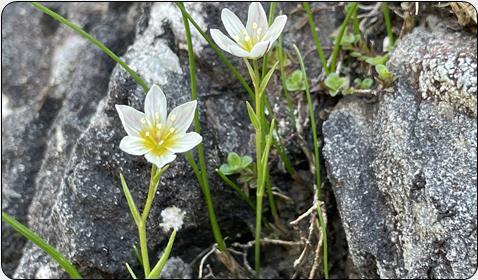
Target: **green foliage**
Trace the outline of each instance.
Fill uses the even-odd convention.
[[[388,69],[385,65],[381,64],[375,66],[375,69],[379,76],[379,80],[381,81],[384,86],[389,86],[395,79],[394,75]]]
[[[373,85],[373,79],[371,78],[366,78],[363,80],[356,78],[354,81],[354,87],[358,89],[370,89]]]
[[[73,279],[81,279],[82,277],[73,265],[58,251],[50,245],[39,236],[28,228],[7,214],[2,211],[2,221],[7,223],[15,230],[36,245],[46,253],[62,267],[69,275]]]
[[[237,174],[244,170],[245,169],[252,163],[252,159],[251,157],[247,155],[243,156],[239,156],[238,154],[234,152],[230,152],[228,155],[227,159],[227,163],[221,165],[219,169],[224,175],[228,175]]]
[[[374,56],[376,57],[363,56],[363,57],[367,63],[372,65],[375,66],[380,64],[384,64],[388,61],[389,57],[389,55],[384,55],[382,56]]]
[[[296,70],[286,77],[285,84],[288,91],[304,91],[305,89],[304,77],[302,71],[300,70]]]
[[[335,73],[331,73],[325,80],[325,84],[328,89],[329,89],[329,93],[331,96],[335,96],[340,92],[348,88],[349,84],[349,80],[348,79],[344,77],[340,77],[339,74]]]

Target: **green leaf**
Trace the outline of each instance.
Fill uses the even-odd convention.
[[[241,158],[238,154],[234,152],[230,152],[228,155],[227,159],[229,166],[231,166],[233,168],[237,168],[241,166]]]
[[[375,66],[380,64],[384,64],[388,61],[389,57],[388,55],[383,55],[385,56],[366,57],[365,62],[367,62],[367,63]]]
[[[133,279],[137,279],[137,278],[134,272],[131,268],[129,264],[126,262],[125,265],[128,271]]]
[[[348,88],[348,79],[346,78],[340,77],[339,74],[335,73],[331,73],[325,80],[325,84],[328,89],[331,96],[335,96],[342,90]]]
[[[19,233],[32,242],[54,259],[69,275],[73,279],[81,279],[82,277],[73,265],[58,251],[46,242],[39,236],[28,228],[7,214],[2,211],[2,220],[7,223]]]
[[[142,258],[140,253],[136,246],[136,245],[133,244],[133,249],[136,256],[140,265],[143,266]]]
[[[241,158],[241,168],[243,168],[243,169],[247,167],[251,164],[253,160],[251,156],[246,155],[242,157]]]
[[[128,205],[131,213],[136,224],[138,225],[141,221],[140,215],[135,204],[130,192],[123,175],[120,172],[120,177],[123,190],[124,193],[127,200]]]
[[[267,86],[269,81],[273,74],[276,68],[279,63],[279,61],[277,61],[274,65],[264,77],[265,78],[261,81],[259,90],[259,92],[261,96],[264,92]]]
[[[147,275],[146,279],[159,279],[160,273],[161,275],[162,270],[168,259],[172,249],[174,242],[176,234],[176,229],[174,229],[170,237],[166,247],[160,259],[157,264],[156,264],[152,270],[149,275]]]
[[[247,59],[244,59],[250,76],[253,83],[255,87],[257,87],[257,83],[258,77],[257,78],[254,70]]]
[[[386,66],[382,64],[380,64],[375,66],[375,69],[379,76],[379,79],[383,81],[388,81],[392,78],[392,74],[391,74]]]
[[[275,119],[272,119],[270,130],[267,136],[265,148],[263,152],[261,160],[262,166],[261,165],[262,170],[262,174],[266,174],[267,172],[268,164],[268,160],[270,148],[272,144],[273,136],[273,131],[275,127]],[[264,193],[264,187],[266,176],[262,176],[261,179],[260,186],[257,191],[258,191],[259,196],[262,196]]]
[[[357,41],[358,37],[357,37],[352,33],[347,33],[345,34],[344,34],[340,43],[342,46],[347,47],[351,46],[353,44]]]
[[[373,79],[371,78],[366,78],[361,82],[360,87],[360,89],[370,89],[373,85]]]
[[[246,105],[247,109],[251,122],[257,131],[260,127],[260,123],[259,120],[254,111],[252,107],[249,103],[250,102],[246,101]]]
[[[285,83],[286,87],[288,91],[301,91],[305,90],[305,86],[303,74],[301,70],[297,69],[286,78]]]
[[[219,169],[220,171],[221,172],[226,175],[231,175],[235,173],[235,172],[234,168],[230,168],[232,167],[228,164],[222,164]]]

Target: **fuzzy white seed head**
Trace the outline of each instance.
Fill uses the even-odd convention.
[[[163,229],[164,231],[168,231],[173,228],[177,230],[181,229],[183,222],[185,213],[182,210],[175,206],[172,206],[165,209],[161,212],[161,214],[163,221],[160,225]]]

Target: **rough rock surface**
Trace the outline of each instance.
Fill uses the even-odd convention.
[[[119,172],[123,172],[138,205],[144,204],[150,167],[143,158],[130,156],[118,150],[119,141],[125,134],[113,104],[126,104],[142,110],[145,93],[125,71],[89,42],[34,9],[27,3],[12,3],[5,8],[2,26],[11,26],[2,31],[2,71],[2,195],[3,209],[18,218],[66,255],[79,269],[83,276],[90,278],[128,277],[123,262],[128,262],[140,272],[131,244],[137,243],[136,230],[120,187]],[[180,13],[172,3],[119,4],[115,3],[48,3],[49,7],[81,26],[117,53],[148,82],[160,85],[168,97],[169,109],[190,99],[189,76],[185,38]],[[201,38],[193,30],[193,42],[197,53],[199,102],[209,176],[220,225],[225,234],[251,236],[248,224],[255,213],[248,210],[229,188],[221,183],[214,172],[230,151],[252,154],[254,140],[244,104],[245,91],[227,69]],[[213,242],[203,198],[194,176],[184,158],[180,156],[163,176],[150,216],[148,232],[152,261],[156,261],[168,237],[160,226],[162,209],[174,205],[185,211],[185,222],[174,245],[174,257],[165,272],[168,277],[192,277],[191,261]],[[16,278],[53,278],[66,276],[50,258],[30,243],[25,243],[7,227],[2,226],[3,270]],[[186,8],[203,28],[221,28],[219,3],[187,3]],[[313,43],[300,38],[309,35],[309,29],[287,26],[295,40],[285,43],[286,48],[291,48],[291,42],[301,42],[300,47],[307,50]],[[329,12],[322,18],[324,33],[331,33],[341,19]],[[247,2],[227,5],[242,18],[247,18]],[[282,101],[276,107],[278,113],[285,112],[286,104]],[[283,5],[285,13],[294,9],[296,4]],[[316,57],[307,60],[312,65],[320,65]],[[32,16],[30,21],[20,20],[27,14]],[[283,123],[288,114],[278,114]],[[281,183],[288,187],[289,181],[280,179]],[[240,66],[241,60],[233,58],[233,62]],[[272,99],[281,92],[271,92]],[[27,53],[24,47],[34,44]],[[238,67],[246,75],[245,67]]]
[[[466,278],[472,276],[477,267],[477,91],[477,41],[477,37],[442,28],[418,28],[401,40],[392,55],[388,65],[397,78],[392,90],[381,92],[377,102],[373,103],[356,97],[347,97],[341,100],[323,126],[325,145],[323,151],[327,164],[328,175],[332,183],[353,261],[361,277],[400,278]]]

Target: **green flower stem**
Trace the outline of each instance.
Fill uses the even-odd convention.
[[[310,94],[310,90],[304,65],[302,57],[299,50],[295,44],[294,48],[297,54],[303,74],[306,91],[307,100],[310,120],[313,135],[314,151],[315,174],[317,195],[317,200],[320,201],[320,190],[321,186],[320,167],[320,161],[318,143],[317,129],[316,124],[315,117],[312,100]],[[327,237],[326,226],[324,222],[322,210],[318,202],[317,209],[318,215],[321,232],[323,239],[323,259],[325,279],[329,279],[328,268],[328,252]]]
[[[145,222],[149,214],[150,209],[155,195],[156,186],[158,182],[159,181],[155,181],[155,180],[157,169],[156,165],[152,164],[151,172],[151,176],[149,185],[147,198],[144,209],[141,216],[141,221]]]
[[[141,222],[137,224],[138,232],[139,237],[141,254],[143,265],[145,277],[150,274],[150,267],[148,250],[147,243],[146,226],[141,220]]]
[[[150,182],[149,184],[148,193],[144,209],[141,215],[141,220],[137,224],[138,231],[140,243],[141,257],[145,275],[145,277],[149,275],[150,271],[150,266],[148,250],[147,243],[147,238],[146,229],[147,221],[151,207],[152,203],[154,199],[157,188],[161,175],[166,171],[169,166],[166,166],[161,169],[157,169],[156,165],[153,164],[151,170]]]
[[[261,185],[262,181],[262,138],[263,140],[262,131],[262,119],[261,121],[262,112],[260,112],[262,107],[261,103],[262,99],[261,93],[259,91],[260,83],[260,79],[257,61],[253,59],[253,66],[255,77],[250,77],[253,81],[255,92],[255,104],[256,114],[259,118],[259,126],[256,130],[255,136],[256,152],[257,180],[256,193],[257,191],[256,200],[256,219],[255,242],[255,265],[256,277],[260,279],[260,244],[262,216],[263,200],[263,186]]]
[[[389,12],[388,3],[384,2],[382,3],[383,7],[383,13],[385,21],[386,27],[387,36],[389,39],[392,46],[394,45],[394,41],[392,29],[390,17]]]
[[[217,221],[211,196],[207,174],[207,168],[205,163],[204,150],[203,144],[201,142],[198,146],[197,152],[199,161],[199,172],[198,181],[200,182],[200,186],[206,201],[210,222],[214,237],[220,251],[225,252],[226,250],[226,246]],[[177,2],[177,5],[181,11],[186,35],[188,51],[189,67],[191,86],[192,101],[197,99],[197,85],[195,73],[195,62],[190,29],[187,12],[182,2]],[[201,129],[198,112],[196,109],[194,120],[194,127],[196,132],[200,133]]]
[[[308,20],[309,25],[311,30],[312,36],[314,42],[323,68],[327,76],[329,75],[330,71],[327,65],[327,61],[317,32],[315,23],[312,14],[309,3],[307,2],[303,2],[303,6],[306,12]]]
[[[143,89],[146,92],[148,92],[149,88],[145,82],[145,81],[141,79],[137,73],[131,69],[131,68],[106,46],[91,35],[82,29],[78,26],[69,21],[60,15],[49,9],[41,4],[36,2],[30,3],[36,8],[41,11],[47,14],[56,20],[69,27],[82,36],[94,44],[98,47],[106,54],[123,67],[133,78]]]
[[[334,47],[331,60],[330,68],[330,72],[335,72],[336,66],[336,61],[341,47],[340,42],[341,42],[345,32],[347,26],[350,19],[355,12],[356,8],[357,9],[358,5],[355,1],[349,9],[343,22],[340,27],[338,35],[337,35],[335,40]]]

